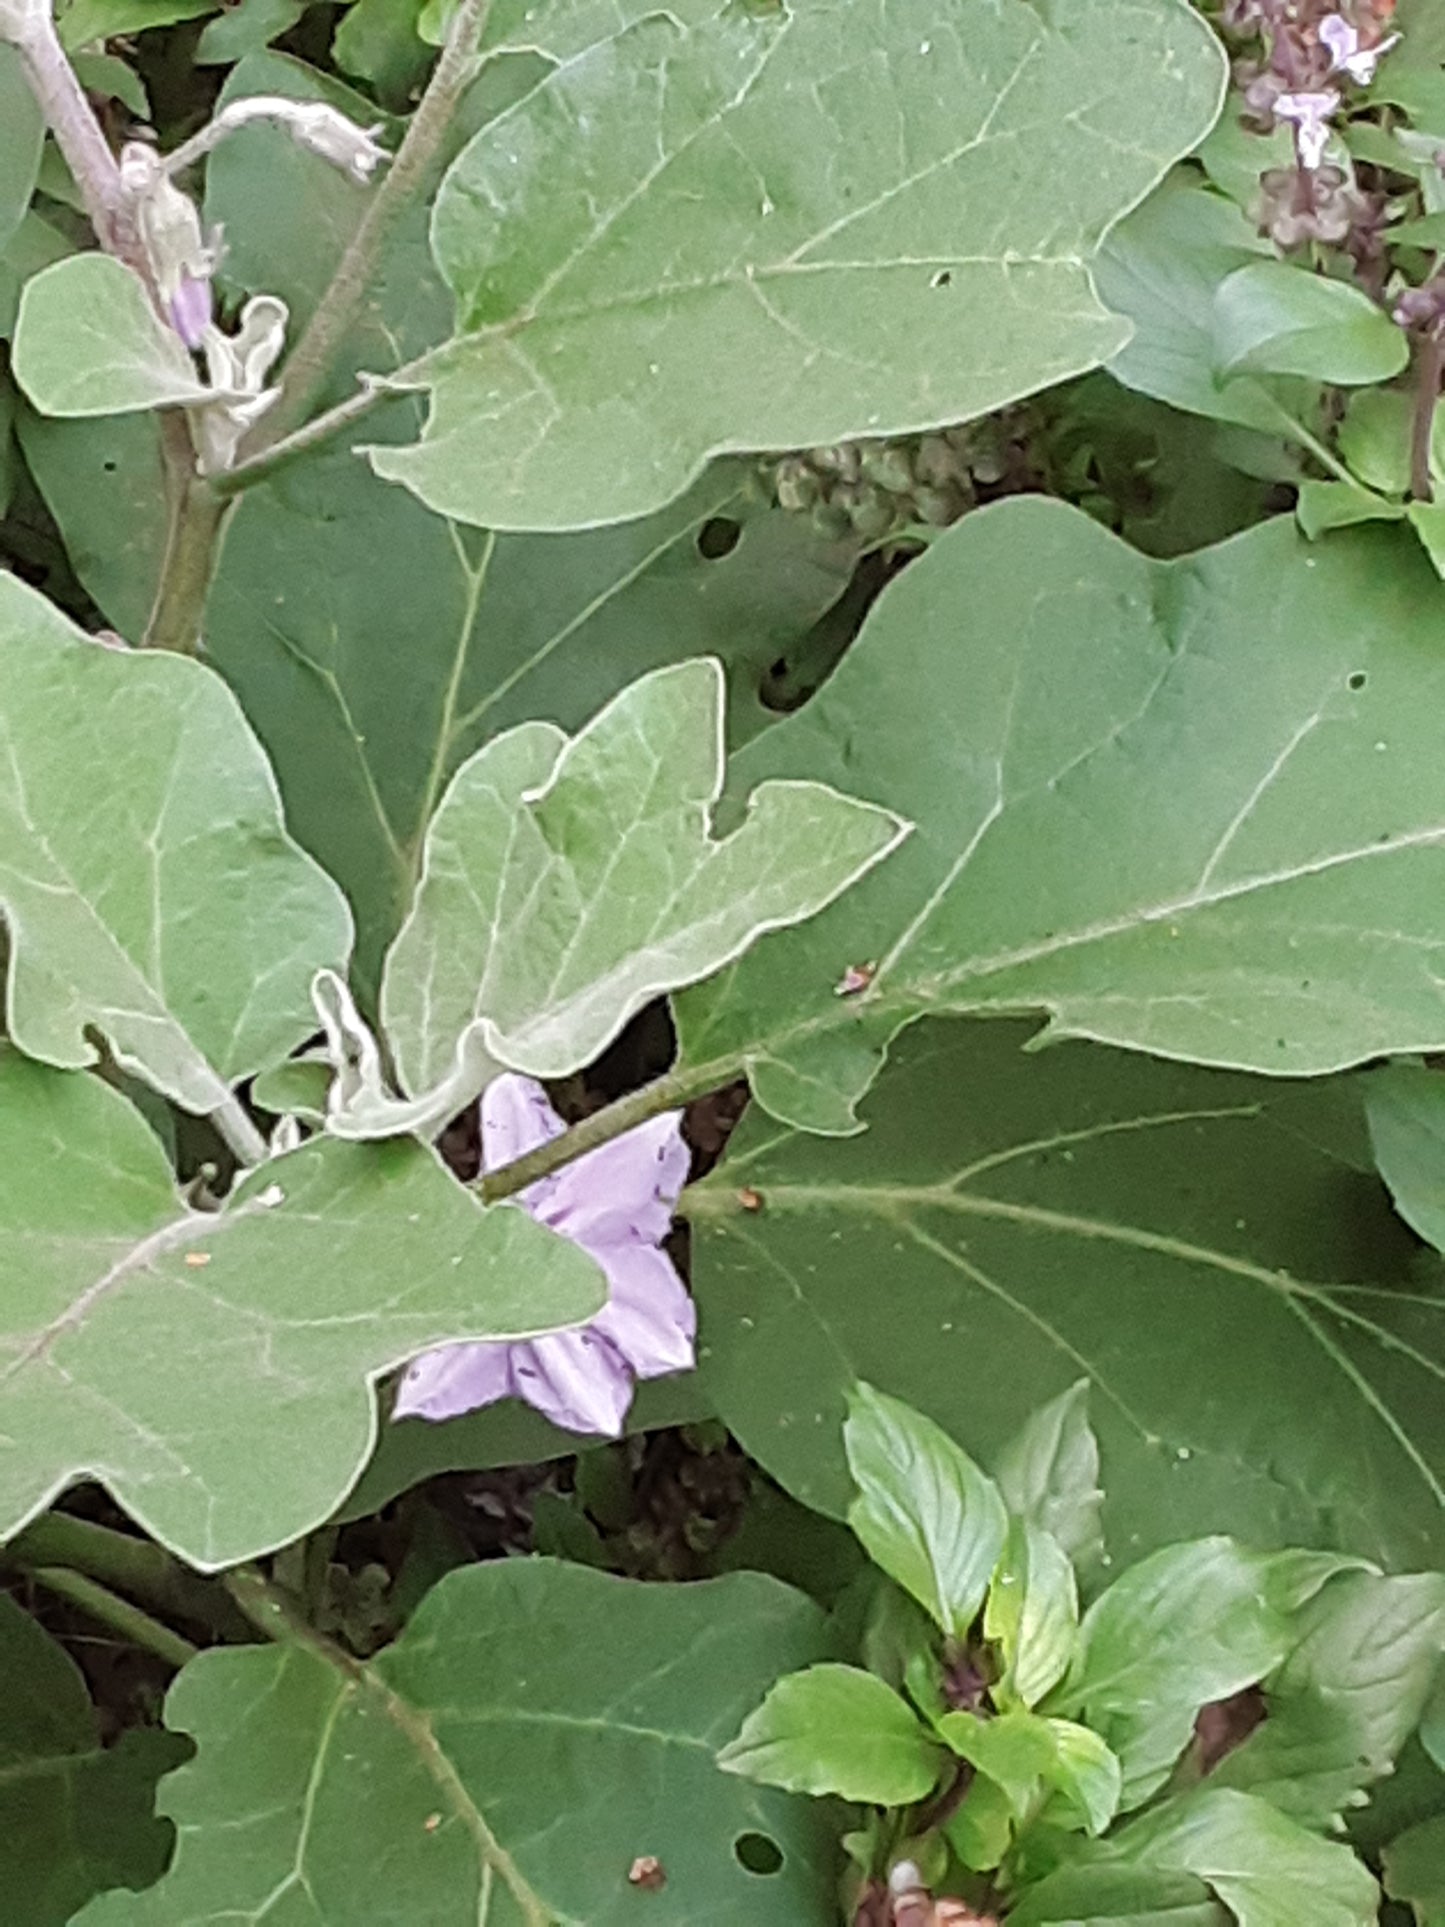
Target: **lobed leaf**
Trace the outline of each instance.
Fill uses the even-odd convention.
[[[214,1213],[183,1207],[159,1144],[136,1110],[97,1079],[55,1073],[6,1050],[0,1059],[0,1271],[9,1280],[0,1336],[0,1537],[10,1537],[76,1478],[97,1477],[151,1534],[200,1568],[215,1569],[294,1540],[330,1515],[370,1455],[378,1426],[371,1384],[410,1356],[445,1339],[523,1336],[586,1320],[604,1300],[602,1276],[590,1258],[513,1207],[484,1208],[415,1140],[364,1148],[322,1138],[264,1164]]]
[[[85,1033],[98,1031],[116,1060],[192,1112],[210,1112],[227,1101],[233,1081],[282,1059],[314,1028],[308,985],[317,967],[343,964],[350,941],[350,919],[336,885],[286,837],[272,775],[230,692],[210,670],[180,657],[103,648],[85,637],[36,593],[8,575],[0,579],[0,647],[5,693],[0,729],[6,755],[0,779],[0,899],[10,951],[6,1026],[13,1041],[31,1055],[63,1068],[87,1066],[98,1054]]]
[[[901,820],[821,784],[771,781],[754,790],[741,825],[719,840],[710,823],[723,780],[722,670],[706,659],[659,669],[630,686],[571,740],[551,723],[522,723],[481,748],[454,777],[428,828],[423,873],[412,910],[388,955],[382,986],[382,1017],[403,1087],[414,1093],[438,1090],[438,1116],[451,1116],[501,1067],[545,1077],[565,1076],[595,1058],[637,1011],[662,992],[699,980],[734,959],[762,933],[813,915],[897,846],[909,828]],[[352,1135],[386,1134],[415,1108],[381,1103],[332,1119],[332,1127]]]
[[[438,518],[358,463],[344,442],[247,494],[233,511],[207,607],[207,657],[234,686],[272,759],[293,833],[344,886],[358,921],[356,979],[374,999],[384,953],[409,909],[421,865],[423,833],[449,778],[490,736],[540,715],[575,731],[632,679],[681,657],[715,653],[729,668],[729,735],[736,741],[773,721],[758,687],[846,587],[859,545],[819,537],[803,518],[744,502],[738,465],[717,466],[686,496],[645,521],[561,538],[481,534]],[[298,328],[317,302],[368,196],[278,128],[259,125],[230,138],[208,164],[205,214],[229,236],[223,274],[250,293],[271,289],[286,297]],[[425,209],[416,202],[384,248],[372,297],[340,352],[338,399],[356,366],[389,367],[443,337],[451,304],[426,247]],[[247,60],[227,79],[224,100],[265,92],[331,101],[364,123],[373,112],[363,100],[296,61],[272,55]],[[490,119],[536,78],[539,62],[514,55],[490,61],[467,92],[457,128]],[[40,480],[74,550],[98,492],[114,484],[97,459],[81,464],[63,487]],[[368,436],[404,440],[415,431],[415,403],[399,399],[367,419]],[[80,564],[87,586],[127,634],[90,559],[91,539]]]
[[[101,1747],[98,1718],[81,1672],[65,1652],[10,1595],[0,1595],[0,1872],[10,1927],[63,1927],[93,1894],[115,1886],[145,1887],[160,1876],[173,1843],[171,1829],[153,1815],[155,1782],[185,1754],[184,1742],[151,1729],[132,1729],[111,1747]]]
[[[1438,638],[1445,593],[1406,531],[1364,528],[1312,546],[1283,517],[1179,562],[1150,562],[1059,501],[1019,497],[965,518],[887,590],[822,694],[737,759],[736,781],[749,786],[775,768],[850,784],[918,825],[906,848],[839,906],[679,1003],[684,1060],[698,1068],[747,1063],[759,1099],[785,1120],[833,1132],[858,1128],[852,1107],[898,1028],[925,1012],[1047,1010],[1051,1037],[1081,1035],[1174,1057],[1283,1074],[1315,1074],[1445,1040],[1438,980],[1445,960],[1445,775],[1429,720],[1445,679]],[[860,995],[833,996],[845,966],[877,964]]]
[[[1104,1516],[1116,1559],[1220,1529],[1257,1544],[1337,1544],[1395,1566],[1428,1565],[1438,1557],[1445,1464],[1440,1386],[1445,1370],[1445,1293],[1374,1179],[1357,1082],[1294,1085],[1181,1067],[1079,1044],[1027,1054],[1025,1025],[927,1024],[904,1038],[867,1108],[867,1136],[832,1142],[745,1117],[719,1170],[688,1195],[704,1389],[745,1448],[805,1502],[841,1517],[852,1495],[840,1437],[852,1384],[861,1374],[928,1414],[986,1464],[1035,1403],[1088,1376],[1107,1489]]]
[[[663,1918],[745,1920],[760,1927],[830,1927],[833,1844],[826,1811],[718,1772],[713,1751],[781,1670],[810,1662],[822,1647],[822,1616],[805,1597],[759,1575],[743,1574],[688,1587],[644,1585],[536,1558],[473,1565],[452,1573],[428,1594],[401,1639],[367,1667],[336,1663],[303,1648],[213,1649],[184,1669],[167,1700],[168,1722],[196,1738],[198,1758],[162,1784],[161,1803],[180,1836],[172,1871],[147,1895],[106,1895],[79,1915],[76,1927],[193,1927],[283,1910],[316,1927],[354,1927],[363,1920],[427,1921],[430,1927],[475,1927],[478,1921],[627,1927],[657,1902],[628,1876],[640,1858],[660,1863]],[[748,1834],[773,1841],[783,1860],[771,1878],[747,1872],[733,1849]]]
[[[1018,0],[987,6],[914,0],[798,0],[789,7],[585,8],[577,27],[554,8],[512,39],[554,54],[549,77],[474,138],[447,175],[434,208],[433,248],[457,300],[458,338],[404,378],[429,389],[431,415],[420,445],[372,450],[373,465],[443,514],[497,528],[581,526],[643,514],[680,492],[712,454],[817,444],[965,419],[1102,362],[1128,337],[1094,295],[1089,266],[1103,234],[1208,128],[1219,109],[1222,54],[1203,24],[1171,0],[1057,0],[1045,10]],[[1142,98],[1134,78],[1146,69],[1154,83]]]

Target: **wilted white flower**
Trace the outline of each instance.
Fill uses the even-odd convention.
[[[295,140],[364,184],[380,164],[391,157],[375,138],[381,131],[381,122],[364,129],[327,103],[297,101],[283,96],[255,95],[229,102],[208,126],[167,159],[166,166],[173,172],[191,164],[220,143],[226,135],[254,121],[267,119],[285,127]]]
[[[1360,84],[1367,85],[1373,80],[1379,61],[1402,38],[1398,32],[1369,47],[1362,47],[1358,29],[1341,14],[1327,16],[1318,29],[1318,39],[1331,53],[1332,71],[1341,71]]]
[[[150,147],[133,141],[122,148],[119,165],[120,176],[155,285],[173,327],[190,350],[199,349],[212,318],[210,278],[221,257],[221,230],[205,237],[195,204],[169,178],[165,165]]]
[[[390,158],[388,152],[376,142],[375,136],[381,132],[381,122],[363,129],[338,111],[322,103],[297,103],[287,119],[290,130],[297,141],[348,173],[359,182],[365,183],[379,164]]]
[[[1312,171],[1319,168],[1330,133],[1329,121],[1339,107],[1341,98],[1337,90],[1327,90],[1278,95],[1273,107],[1276,119],[1294,123],[1297,155],[1301,166]]]
[[[265,385],[268,374],[283,350],[289,313],[286,303],[275,296],[257,295],[245,304],[235,336],[226,336],[215,324],[206,328],[201,345],[215,399],[190,410],[196,431],[198,467],[203,476],[224,472],[233,466],[240,443],[251,426],[272,406],[280,391]]]

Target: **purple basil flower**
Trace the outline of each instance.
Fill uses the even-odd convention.
[[[1369,47],[1362,46],[1359,30],[1342,15],[1334,14],[1326,18],[1319,26],[1318,39],[1330,52],[1332,71],[1343,71],[1360,84],[1367,85],[1373,80],[1380,59],[1402,39],[1398,32]]]
[[[1341,97],[1335,89],[1278,95],[1272,108],[1277,119],[1294,123],[1297,156],[1300,166],[1309,172],[1319,168],[1330,133],[1330,119],[1340,106]]]
[[[610,1300],[587,1327],[520,1342],[467,1342],[439,1347],[409,1365],[396,1398],[392,1417],[451,1418],[511,1395],[523,1398],[559,1425],[576,1432],[619,1435],[637,1380],[689,1369],[694,1364],[695,1306],[670,1260],[659,1247],[690,1166],[677,1112],[648,1121],[528,1187],[517,1199],[534,1218],[577,1243],[601,1265],[609,1284]],[[481,1100],[483,1168],[494,1170],[557,1136],[564,1128],[538,1082],[507,1072],[489,1084]]]
[[[196,350],[201,346],[207,328],[212,320],[212,299],[210,281],[182,271],[169,303],[170,317],[176,332],[189,349]]]

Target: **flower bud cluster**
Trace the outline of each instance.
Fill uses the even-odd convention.
[[[787,511],[807,514],[820,535],[840,539],[851,535],[876,543],[916,526],[946,528],[981,500],[1003,491],[1024,465],[1017,419],[995,416],[964,425],[908,436],[865,440],[765,456],[757,467],[765,496]]]
[[[1401,37],[1388,29],[1396,0],[1227,0],[1221,19],[1225,28],[1256,43],[1235,64],[1235,79],[1243,94],[1244,123],[1263,133],[1283,124],[1291,128],[1296,162],[1292,169],[1271,169],[1263,178],[1258,213],[1259,228],[1286,251],[1314,242],[1348,247],[1359,256],[1368,255],[1382,212],[1375,198],[1364,193],[1340,166],[1324,161],[1334,118],[1344,103],[1346,87],[1371,83],[1379,63]]]

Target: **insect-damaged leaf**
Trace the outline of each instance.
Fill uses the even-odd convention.
[[[720,1773],[713,1756],[780,1673],[812,1662],[824,1648],[823,1619],[809,1599],[753,1572],[684,1587],[638,1584],[546,1559],[482,1562],[452,1573],[429,1593],[399,1640],[368,1666],[336,1667],[299,1646],[212,1650],[184,1669],[167,1702],[168,1723],[195,1736],[198,1758],[162,1783],[160,1809],[175,1819],[180,1839],[171,1873],[146,1895],[106,1895],[78,1917],[84,1927],[167,1927],[273,1913],[296,1896],[295,1917],[313,1927],[356,1927],[361,1920],[426,1921],[429,1927],[541,1927],[554,1921],[630,1927],[652,1908],[662,1920],[746,1920],[750,1927],[832,1927],[835,1829],[825,1809]],[[772,1844],[781,1864],[766,1880],[744,1869],[733,1843],[751,1833]],[[660,1896],[628,1882],[638,1859],[656,1862]]]
[[[642,514],[680,491],[712,453],[807,445],[964,419],[1100,363],[1124,343],[1129,327],[1097,301],[1088,268],[1105,230],[1208,130],[1221,99],[1221,52],[1200,21],[1171,0],[1061,0],[938,5],[935,0],[793,0],[793,5],[610,9],[606,27],[597,7],[530,9],[511,37],[556,59],[551,75],[478,135],[453,165],[436,203],[432,246],[456,297],[458,337],[407,378],[430,389],[431,417],[419,446],[373,451],[374,465],[444,514],[501,528],[580,526]]]
[[[925,1012],[1047,1010],[1054,1036],[1081,1035],[1166,1055],[1275,1073],[1323,1073],[1388,1051],[1445,1045],[1445,772],[1434,721],[1445,698],[1445,593],[1408,533],[1365,528],[1310,545],[1283,517],[1179,562],[1152,562],[1058,501],[1021,497],[967,517],[884,592],[856,644],[817,699],[737,757],[731,778],[743,786],[774,770],[840,781],[916,822],[916,833],[877,873],[800,931],[769,939],[721,980],[679,1001],[685,1061],[698,1066],[747,1064],[767,1108],[810,1129],[847,1131],[887,1040]],[[858,996],[832,994],[849,964],[878,963]]]

